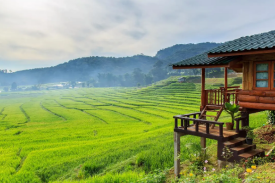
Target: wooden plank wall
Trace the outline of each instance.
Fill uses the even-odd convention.
[[[239,92],[238,98],[239,102],[239,105],[245,108],[255,109],[268,110],[275,110],[275,91],[269,91],[271,90],[266,91],[260,90],[253,90],[254,64],[254,62],[269,61],[275,61],[275,52],[270,54],[248,55],[242,56],[241,61],[243,64],[243,90]]]
[[[243,87],[242,85],[243,90],[253,90],[253,71],[254,73],[253,66],[253,62],[266,61],[275,61],[275,53],[269,53],[271,54],[266,54],[252,55],[248,55],[242,56],[241,62],[243,63]]]

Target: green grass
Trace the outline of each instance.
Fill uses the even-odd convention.
[[[89,88],[27,92],[0,93],[0,182],[71,182],[75,181],[86,182],[135,182],[145,176],[151,171],[158,169],[164,170],[173,166],[173,130],[174,124],[173,115],[198,112],[200,104],[200,85],[189,83],[177,83],[174,77],[145,88]],[[190,142],[199,143],[201,139],[191,136],[183,136],[181,140],[182,161],[188,156],[185,145]],[[250,115],[250,123],[252,127],[260,126],[266,121],[264,112]],[[230,121],[229,116],[223,112],[219,121]],[[216,142],[212,140],[207,140],[208,145]]]

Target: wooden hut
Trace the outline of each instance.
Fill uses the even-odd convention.
[[[256,145],[249,145],[245,144],[245,134],[241,127],[249,126],[249,114],[265,110],[275,110],[275,31],[272,31],[264,33],[242,37],[225,43],[207,52],[179,62],[172,65],[174,69],[188,69],[201,68],[201,74],[202,78],[201,85],[201,101],[200,112],[189,114],[178,115],[174,116],[175,121],[174,136],[175,175],[179,175],[179,168],[180,136],[185,135],[192,135],[201,137],[201,144],[204,148],[206,143],[206,138],[214,139],[218,141],[218,145],[217,156],[220,161],[224,160],[222,156],[222,150],[224,146],[228,146],[233,152],[233,156],[229,161],[238,161],[243,158],[247,158],[255,156],[264,156],[264,151],[256,149]],[[237,104],[241,106],[242,117],[235,119],[235,130],[227,130],[223,127],[224,123],[218,121],[220,114],[222,113],[225,101]],[[205,90],[205,68],[216,68],[219,67],[224,67],[224,87],[211,90]],[[227,87],[227,69],[231,69],[235,71],[243,74],[243,79],[242,90],[237,86]],[[216,112],[216,115],[208,115],[207,112]],[[215,120],[207,120],[207,117],[211,117]],[[215,128],[209,128],[215,123]]]

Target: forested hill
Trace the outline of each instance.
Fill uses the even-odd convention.
[[[169,64],[177,62],[191,57],[205,52],[222,44],[220,43],[215,43],[205,42],[207,43],[189,44],[177,44],[173,46],[163,49],[162,49],[159,51],[157,53],[155,57],[159,59],[163,60],[164,64]]]
[[[127,73],[132,73],[135,68],[142,68],[142,71],[147,73],[158,60],[157,58],[143,55],[135,55],[137,56],[116,58],[112,57],[100,57],[96,56],[92,57],[87,57],[75,59],[56,66],[45,68],[39,68],[27,70],[20,71],[12,73],[1,74],[0,81],[3,85],[10,85],[13,81],[21,85],[36,84],[40,84],[57,82],[72,81],[86,81],[92,78],[96,79],[99,73],[110,73],[114,75],[123,75]]]
[[[53,67],[25,70],[12,73],[3,73],[4,70],[0,70],[0,84],[3,86],[8,86],[15,82],[19,85],[32,85],[56,82],[77,81],[81,81],[96,80],[93,82],[98,82],[99,78],[110,81],[112,80],[120,81],[117,83],[134,83],[125,85],[126,86],[136,85],[137,76],[144,77],[137,82],[146,84],[166,78],[167,74],[171,69],[167,65],[196,55],[211,49],[221,44],[215,43],[200,43],[198,44],[178,44],[168,48],[163,49],[157,52],[156,56],[153,57],[144,55],[137,55],[129,57],[122,57],[118,58],[112,57],[100,57],[96,56],[90,57],[78,58]],[[98,85],[102,87],[107,85]],[[123,86],[123,84],[115,84],[119,85]]]

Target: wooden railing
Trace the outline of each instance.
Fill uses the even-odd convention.
[[[183,133],[188,134],[194,135],[202,137],[210,138],[215,139],[224,137],[223,136],[223,127],[224,123],[223,122],[219,122],[206,120],[200,119],[196,119],[197,115],[199,118],[199,115],[202,113],[198,112],[197,113],[193,113],[189,114],[181,115],[174,116],[175,122],[175,126],[174,130],[177,131],[183,131]],[[215,135],[211,135],[210,130],[210,126],[213,124],[218,125],[219,127],[219,136]],[[204,125],[203,126],[205,130],[206,131],[202,130],[200,132],[200,124],[206,124]],[[193,125],[195,128],[195,130],[188,130],[188,127],[192,127]],[[193,116],[193,118],[190,118],[190,116]],[[192,121],[193,123],[191,124],[190,122]],[[177,123],[180,121],[180,124]]]
[[[225,95],[224,89],[209,89],[211,90],[207,90],[203,91],[205,92],[205,105],[223,105],[225,100],[225,96],[224,93]]]
[[[225,102],[229,102],[231,103],[238,104],[237,93],[242,89],[239,89],[239,86],[234,86],[232,87],[228,87],[227,90],[223,87],[218,88],[220,89],[214,89],[206,90],[202,91],[205,92],[202,94],[203,106],[208,105],[224,105]]]
[[[249,126],[249,118],[247,113],[242,113],[242,117],[237,118],[233,119],[236,121],[236,132],[239,133],[240,131],[240,125],[241,123],[241,128],[246,127],[244,126]]]

